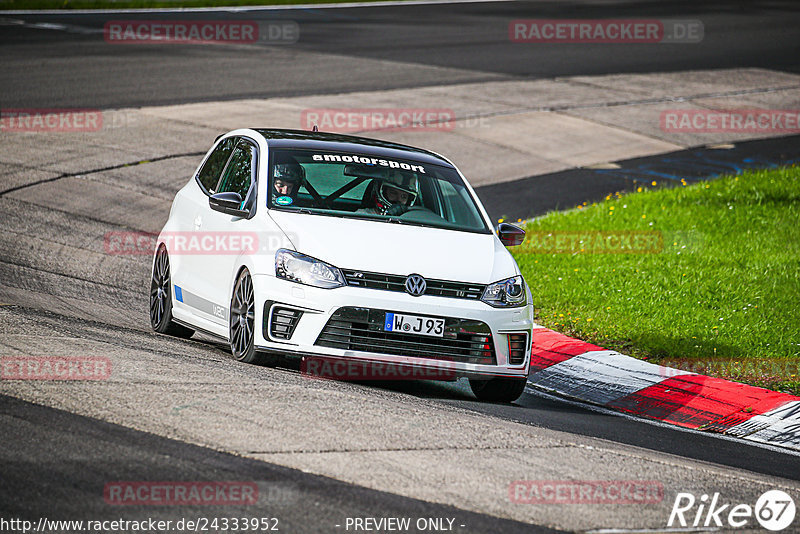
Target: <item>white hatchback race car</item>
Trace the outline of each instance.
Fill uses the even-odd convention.
[[[271,129],[238,129],[219,137],[192,178],[175,196],[167,223],[158,237],[153,264],[149,315],[155,332],[187,337],[199,330],[227,341],[235,358],[244,362],[269,362],[279,355],[299,356],[306,362],[322,360],[341,364],[327,369],[363,369],[374,364],[403,370],[402,376],[422,379],[467,377],[478,399],[510,403],[523,393],[529,366],[533,312],[530,292],[507,246],[521,243],[525,232],[514,225],[500,224],[495,234],[489,217],[463,176],[448,160],[432,152],[394,143],[338,134]],[[357,373],[351,379],[380,378]]]

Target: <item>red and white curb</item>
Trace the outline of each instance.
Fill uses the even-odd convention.
[[[528,380],[532,387],[617,411],[701,431],[714,432],[781,447],[800,450],[800,397],[743,384],[653,364],[575,339],[546,328],[535,328],[532,337],[531,369]]]

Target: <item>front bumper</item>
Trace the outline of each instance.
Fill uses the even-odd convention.
[[[491,376],[526,377],[530,358],[530,334],[533,323],[533,308],[531,304],[518,308],[502,309],[494,308],[480,301],[424,295],[417,298],[404,293],[347,286],[329,290],[293,283],[267,275],[255,275],[253,279],[256,298],[256,348],[260,351],[293,355],[307,358],[324,356],[331,359],[364,362],[382,362],[424,372],[411,374],[417,378],[425,378],[424,370],[446,370],[454,376],[485,377]],[[381,327],[385,311],[445,319],[445,337],[417,336],[383,331]],[[523,357],[517,352],[510,359],[508,335],[522,333],[528,335]],[[291,336],[287,338],[285,325],[291,323]],[[280,319],[275,318],[279,310]]]

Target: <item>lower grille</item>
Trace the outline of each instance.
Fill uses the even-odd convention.
[[[527,333],[510,333],[508,336],[509,360],[509,364],[514,365],[521,365],[524,361],[528,343],[528,338]]]
[[[329,320],[316,340],[316,345],[338,349],[466,363],[490,365],[496,365],[496,358],[491,331],[485,323],[478,321],[445,317],[444,337],[440,337],[383,331],[387,311],[353,307],[345,307],[336,311]]]
[[[270,325],[269,332],[271,337],[275,339],[285,339],[287,340],[291,338],[296,327],[303,312],[299,310],[277,306],[274,306],[271,311]]]

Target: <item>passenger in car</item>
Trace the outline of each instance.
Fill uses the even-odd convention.
[[[305,178],[305,173],[304,169],[293,156],[284,156],[274,165],[272,195],[272,203],[275,204],[277,199],[283,199],[276,203],[280,205],[292,204],[296,198],[298,190],[300,186]]]

